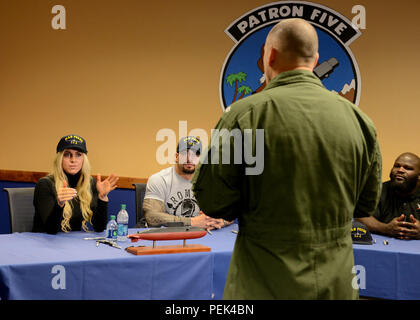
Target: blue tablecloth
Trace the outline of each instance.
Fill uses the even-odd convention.
[[[35,233],[17,233],[0,236],[0,299],[166,299],[170,300],[185,299],[221,299],[236,234],[230,232],[237,229],[237,225],[232,225],[220,230],[216,230],[202,238],[187,240],[187,243],[198,243],[211,247],[211,252],[185,253],[135,256],[125,251],[102,244],[97,247],[94,240],[83,240],[84,237],[102,236],[102,234],[81,232],[61,233],[54,235]],[[152,242],[142,240],[136,243],[127,242],[118,244],[123,247],[143,245],[151,246]],[[182,244],[182,241],[158,241],[156,245]],[[135,233],[138,229],[129,229],[129,233]]]
[[[199,239],[187,240],[187,243],[198,243],[211,247],[211,252],[135,256],[123,250],[116,249],[103,244],[96,248],[96,241],[82,239],[86,237],[102,236],[97,233],[74,232],[51,235],[35,233],[19,233],[0,235],[0,299],[121,299],[198,300],[221,299],[236,235],[230,231],[237,230],[238,225],[232,225]],[[374,235],[376,243],[372,245],[354,245],[355,265],[364,272],[360,280],[360,296],[390,299],[420,299],[420,259],[420,240],[405,241]],[[141,241],[136,243],[127,242],[122,244],[123,248],[133,245],[152,245],[151,241]],[[157,245],[182,244],[182,241],[158,242]],[[129,229],[131,234],[140,229]],[[383,244],[384,240],[388,241],[388,245]]]
[[[361,296],[389,299],[420,299],[420,240],[400,240],[378,235],[373,235],[373,239],[377,241],[372,245],[353,245],[355,260],[355,265],[363,266],[365,270],[365,289],[361,289],[359,292]],[[384,244],[385,240],[389,244]]]

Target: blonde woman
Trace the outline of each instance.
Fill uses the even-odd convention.
[[[113,174],[103,181],[98,173],[97,179],[91,177],[91,170],[87,154],[86,141],[78,135],[67,135],[60,139],[58,145],[52,173],[40,179],[35,188],[34,201],[35,211],[33,232],[44,232],[55,234],[60,231],[66,232],[83,230],[88,231],[92,227],[94,231],[99,232],[104,230],[107,222],[108,194],[117,187],[118,178]]]

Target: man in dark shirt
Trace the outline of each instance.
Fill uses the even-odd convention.
[[[404,153],[396,159],[390,174],[390,181],[383,183],[383,187],[379,204],[374,215],[370,217],[366,217],[355,211],[355,218],[366,225],[371,232],[383,234],[395,237],[401,239],[420,239],[420,158],[416,155],[412,153]]]

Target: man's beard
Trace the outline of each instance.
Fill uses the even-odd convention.
[[[391,187],[396,191],[399,193],[404,194],[409,194],[416,188],[418,180],[418,176],[415,176],[407,178],[403,181],[402,182],[395,180],[395,175],[391,174],[390,176],[391,180]]]
[[[181,167],[183,173],[187,174],[191,174],[195,172],[195,166],[192,167],[192,169],[188,169],[183,166],[185,165],[182,165],[182,169]]]

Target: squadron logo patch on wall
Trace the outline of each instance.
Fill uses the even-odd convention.
[[[300,18],[304,19],[313,25],[317,31],[319,42],[319,59],[318,64],[314,69],[314,73],[319,77],[326,88],[337,93],[357,105],[360,99],[361,85],[360,73],[356,60],[348,46],[361,35],[360,30],[341,14],[327,7],[309,2],[297,1],[280,1],[259,7],[246,13],[231,24],[224,32],[236,43],[225,60],[222,70],[220,85],[220,97],[223,110],[236,101],[252,94],[260,92],[266,85],[264,74],[262,58],[264,53],[264,45],[267,34],[275,24],[284,19],[293,18]]]

